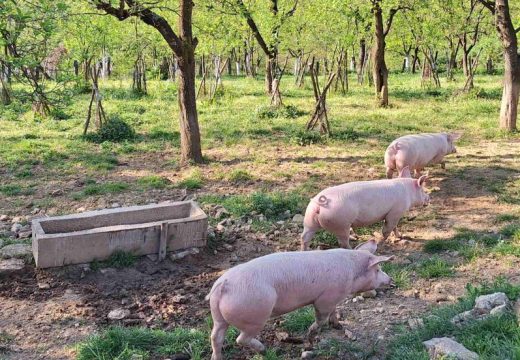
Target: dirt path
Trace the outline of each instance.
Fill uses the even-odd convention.
[[[74,355],[73,345],[101,327],[110,324],[107,315],[110,310],[122,307],[130,310],[131,315],[123,321],[123,325],[139,325],[167,329],[177,326],[202,326],[210,312],[204,298],[216,277],[224,270],[238,263],[279,250],[297,250],[299,227],[289,221],[266,234],[254,233],[244,225],[236,231],[236,240],[228,250],[219,245],[215,253],[208,248],[199,254],[174,262],[167,261],[159,265],[146,258],[141,258],[134,267],[122,269],[105,268],[94,272],[85,266],[72,266],[64,269],[36,270],[29,265],[21,272],[6,278],[0,278],[0,330],[9,336],[3,340],[8,351],[0,350],[0,359],[72,359]],[[518,207],[497,200],[503,193],[508,181],[516,178],[520,167],[515,155],[520,153],[520,143],[483,143],[478,146],[459,148],[459,153],[448,162],[446,171],[436,168],[431,169],[432,206],[412,211],[400,227],[409,240],[386,244],[378,251],[383,254],[395,254],[399,263],[413,263],[430,256],[422,252],[422,244],[430,240],[451,238],[460,227],[480,232],[497,231],[501,226],[495,222],[498,214],[518,214]],[[352,343],[375,359],[383,359],[385,342],[392,334],[392,326],[418,316],[437,304],[453,302],[464,293],[465,284],[495,279],[499,274],[516,283],[520,282],[520,261],[513,257],[496,259],[490,256],[467,263],[458,254],[444,253],[439,255],[457,266],[454,277],[435,279],[421,279],[415,273],[411,274],[411,287],[407,289],[395,289],[379,292],[377,297],[355,302],[348,300],[338,308],[345,328],[351,331],[356,338]],[[325,183],[348,181],[373,173],[376,178],[380,171],[362,163],[356,163],[326,179]],[[279,343],[273,335],[280,330],[274,319],[263,333],[262,338],[268,347],[281,347],[289,358],[298,358],[302,349],[301,345]],[[333,169],[345,168],[344,154],[336,155],[336,160],[326,153]],[[344,330],[326,330],[319,336],[346,339]],[[305,164],[293,158],[282,160],[300,165],[297,174],[309,171]],[[203,190],[207,192],[227,192],[217,183]],[[240,352],[233,357],[240,360],[249,356],[250,352]],[[158,192],[155,196],[158,200],[171,195]],[[106,204],[116,200],[102,199]]]

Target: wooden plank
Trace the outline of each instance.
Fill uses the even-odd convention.
[[[166,255],[166,249],[168,233],[168,223],[164,221],[161,225],[161,232],[159,245],[158,262],[160,262],[165,259]]]

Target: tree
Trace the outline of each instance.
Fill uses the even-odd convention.
[[[191,161],[198,163],[203,163],[200,140],[200,135],[196,103],[195,80],[195,51],[198,41],[192,32],[192,12],[194,4],[192,0],[179,0],[179,36],[175,33],[167,19],[154,10],[152,5],[148,6],[133,0],[121,0],[117,9],[109,2],[90,0],[96,8],[122,21],[132,17],[136,17],[146,24],[156,29],[164,39],[175,55],[178,63],[179,71],[178,94],[181,140],[181,162],[185,163]],[[168,9],[167,5],[161,7],[158,1],[153,4],[159,9]]]
[[[498,0],[492,1],[478,0],[494,14],[495,18],[495,25],[502,44],[504,57],[504,78],[500,114],[500,128],[504,129],[511,132],[516,130],[516,123],[518,111],[518,105],[520,93],[520,56],[518,53],[518,44],[517,33],[520,32],[520,27],[515,29],[511,18],[509,0]]]
[[[373,73],[376,97],[379,106],[385,107],[389,105],[388,96],[388,71],[385,59],[386,38],[391,28],[394,17],[398,11],[409,8],[402,5],[390,8],[385,25],[383,18],[383,10],[382,6],[383,0],[371,0],[372,8],[372,13],[374,16],[374,32],[375,37],[372,49],[372,69]]]

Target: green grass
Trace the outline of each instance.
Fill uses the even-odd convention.
[[[99,183],[87,184],[82,191],[72,194],[73,199],[77,200],[81,199],[85,197],[109,194],[114,194],[122,192],[128,189],[129,185],[125,183],[119,182],[108,182],[104,183]]]
[[[448,277],[454,275],[454,270],[452,266],[445,260],[436,256],[430,258],[422,261],[418,264],[417,269],[417,273],[420,277],[429,279],[430,278]]]
[[[296,333],[301,334],[306,332],[315,319],[314,308],[311,306],[306,306],[284,315],[282,324],[282,328],[287,331],[291,333]]]
[[[316,233],[311,242],[311,246],[313,247],[317,247],[318,245],[323,244],[330,247],[338,247],[339,245],[338,241],[335,235],[329,232],[324,230],[321,230]]]
[[[163,189],[167,187],[170,183],[171,182],[167,179],[163,177],[154,175],[149,175],[151,176],[145,176],[138,179],[138,184],[142,186],[145,189]]]
[[[520,287],[510,284],[500,278],[492,284],[487,284],[476,287],[468,286],[467,295],[461,299],[456,304],[437,308],[423,318],[424,326],[411,330],[405,326],[396,327],[396,335],[388,345],[388,354],[386,358],[390,360],[425,360],[429,359],[428,355],[422,342],[435,337],[452,337],[470,350],[476,352],[483,359],[517,359],[520,354],[520,332],[515,315],[511,313],[503,316],[494,316],[484,320],[471,322],[460,328],[449,321],[457,314],[472,308],[476,297],[483,294],[487,294],[501,291],[506,293],[509,298],[514,301],[520,294]]]
[[[202,174],[199,169],[194,169],[189,176],[181,181],[177,184],[178,187],[183,188],[190,190],[193,190],[202,188],[204,181]]]
[[[210,352],[209,337],[207,331],[203,331],[195,329],[176,328],[172,331],[152,330],[144,328],[131,328],[111,327],[98,334],[92,336],[82,343],[77,346],[77,353],[76,360],[102,360],[109,359],[128,360],[132,359],[132,355],[141,355],[146,359],[155,358],[159,357],[164,358],[177,353],[185,353],[190,355],[193,360],[202,360],[207,358]]]
[[[6,185],[1,185],[0,188],[0,193],[1,193],[7,196],[12,196],[29,195],[33,193],[33,190],[29,188],[25,188],[19,185],[15,184],[10,184]]]
[[[138,258],[137,256],[131,253],[123,251],[115,251],[107,260],[101,261],[95,261],[91,262],[90,266],[93,271],[96,271],[101,268],[111,267],[116,268],[122,268],[129,267],[135,264]]]
[[[512,221],[516,221],[520,219],[520,218],[518,215],[508,214],[500,214],[496,216],[495,222],[498,223],[508,222]]]
[[[199,198],[202,203],[222,205],[225,208],[234,216],[238,217],[251,214],[253,212],[264,215],[267,219],[271,220],[279,218],[288,209],[292,214],[301,212],[306,204],[305,198],[300,194],[296,192],[287,192],[289,193],[275,192],[268,193],[266,192],[258,191],[248,195],[216,196],[206,195]]]
[[[382,270],[389,275],[392,279],[395,285],[400,289],[405,290],[411,288],[411,275],[412,271],[411,267],[403,264],[388,262],[382,263]]]
[[[239,169],[235,169],[230,172],[228,176],[228,180],[231,182],[235,182],[236,183],[249,181],[253,179],[253,177],[250,173],[245,170]]]

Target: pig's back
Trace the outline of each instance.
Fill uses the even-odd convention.
[[[406,183],[399,179],[386,179],[382,180],[363,181],[347,183],[326,189],[316,196],[325,195],[329,201],[329,206],[320,209],[321,217],[324,221],[333,222],[336,220],[342,223],[347,220],[356,226],[360,226],[374,223],[381,220],[393,209],[397,206],[405,208],[409,205],[409,197],[406,193]]]
[[[323,251],[287,252],[267,255],[237,266],[226,272],[218,282],[225,282],[225,288],[224,293],[237,302],[250,301],[251,297],[268,298],[277,297],[273,310],[274,314],[281,314],[311,303],[326,289],[329,291],[333,288],[340,287],[347,287],[349,282],[353,275],[357,264],[363,261],[364,252],[342,249],[334,249]]]
[[[446,153],[447,145],[447,139],[445,134],[439,133],[425,133],[423,134],[407,135],[394,140],[390,146],[397,144],[399,144],[398,154],[400,152],[406,165],[408,165],[413,168],[417,168],[428,165],[435,158]]]

